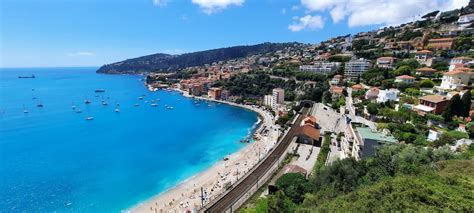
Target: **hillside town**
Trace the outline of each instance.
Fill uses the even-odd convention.
[[[288,146],[286,156],[290,159],[277,170],[269,170],[275,177],[265,180],[270,186],[263,192],[251,191],[264,199],[252,199],[243,207],[254,213],[254,207],[276,200],[294,199],[290,203],[301,204],[304,189],[297,195],[284,191],[291,188],[277,185],[286,177],[300,173],[303,182],[319,178],[325,171],[324,166],[336,167],[354,160],[362,164],[378,158],[391,147],[386,145],[397,145],[441,151],[447,149],[453,152],[461,153],[470,148],[474,137],[474,108],[472,95],[474,78],[474,52],[472,48],[474,27],[474,2],[472,1],[467,7],[447,12],[434,11],[424,15],[421,20],[366,32],[332,38],[317,44],[304,44],[296,43],[281,50],[198,66],[188,67],[167,73],[148,73],[146,82],[150,90],[169,87],[192,97],[244,105],[264,110],[272,116],[273,128],[278,129],[280,136],[290,132],[296,137],[295,141],[282,137],[278,146]],[[227,199],[238,199],[225,193],[204,205],[204,211],[222,210],[234,204],[225,204]],[[373,169],[389,170],[388,165],[377,164]],[[236,187],[238,191],[245,186],[231,183],[230,189]],[[302,113],[302,107],[312,106],[307,112]],[[275,187],[286,192],[280,197]],[[260,165],[254,172],[267,169]],[[304,197],[305,203],[312,197]]]
[[[203,96],[211,99],[263,106],[272,112],[277,118],[276,123],[284,128],[293,115],[293,108],[300,100],[310,100],[323,103],[325,109],[339,112],[339,119],[344,119],[347,126],[334,132],[334,138],[339,135],[336,145],[338,152],[338,158],[354,157],[359,159],[373,154],[373,149],[380,144],[391,143],[405,143],[439,147],[447,144],[455,146],[459,143],[470,142],[467,138],[474,136],[474,122],[470,122],[473,114],[471,96],[474,66],[472,45],[473,35],[474,8],[472,2],[467,8],[444,12],[435,11],[424,15],[422,20],[353,35],[346,35],[329,39],[318,44],[296,44],[283,50],[233,60],[216,62],[202,66],[188,67],[173,73],[157,73],[149,74],[148,81],[152,87],[170,86],[193,96]],[[325,118],[321,115],[314,115],[319,120]],[[323,131],[334,131],[327,128]]]

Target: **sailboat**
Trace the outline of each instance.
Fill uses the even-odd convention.
[[[23,113],[27,114],[28,113],[30,112],[25,108],[25,105],[23,105]]]
[[[42,108],[44,105],[39,101],[38,100],[37,107]]]
[[[76,109],[76,105],[75,107],[74,102],[71,103],[71,107],[74,111]]]
[[[120,111],[121,110],[117,107],[115,110],[116,113],[119,113]]]
[[[94,117],[90,116],[89,116],[85,118],[85,120],[90,121],[94,119]]]

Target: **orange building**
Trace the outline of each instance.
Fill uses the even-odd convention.
[[[447,50],[452,48],[454,40],[453,38],[440,38],[436,39],[432,39],[428,40],[428,42],[427,46],[436,50]]]

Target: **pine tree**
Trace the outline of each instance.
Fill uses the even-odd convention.
[[[468,91],[464,93],[461,100],[462,104],[462,109],[460,115],[460,116],[465,117],[469,117],[469,114],[471,106],[471,92],[469,89]]]
[[[463,102],[462,104],[461,98],[459,94],[455,94],[450,100],[453,114],[453,116],[462,116],[463,106]]]

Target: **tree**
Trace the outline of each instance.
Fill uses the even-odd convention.
[[[405,66],[402,66],[398,68],[395,70],[395,74],[398,76],[403,75],[410,75],[412,70],[414,69],[407,65],[403,65]]]
[[[283,175],[276,181],[276,185],[279,189],[283,191],[285,195],[291,199],[294,203],[300,203],[303,201],[306,187],[307,181],[304,176],[299,173],[288,173]]]
[[[295,208],[295,204],[293,203],[286,197],[282,191],[278,191],[273,195],[269,196],[267,213],[287,213],[291,212]]]
[[[428,79],[425,79],[421,81],[419,86],[422,88],[433,88],[434,86],[434,84],[432,80]]]
[[[452,104],[454,115],[461,116],[461,112],[463,109],[463,104],[461,100],[461,98],[459,94],[455,94],[450,100],[450,101]]]
[[[369,114],[373,115],[377,115],[378,111],[378,105],[374,103],[369,103],[367,106],[367,110]]]
[[[448,134],[442,134],[438,139],[434,141],[432,145],[435,147],[439,147],[443,146],[447,144],[453,144],[455,142],[455,138],[454,138]]]
[[[322,98],[323,103],[324,103],[328,104],[332,102],[332,96],[330,92],[328,91],[327,91],[323,93],[323,100]]]
[[[445,122],[451,122],[453,117],[458,113],[462,103],[458,94],[455,94],[448,103],[442,115],[444,119]]]
[[[459,114],[460,116],[465,117],[469,117],[471,105],[471,91],[469,90],[463,94],[461,101],[462,104],[461,105],[462,110],[461,111]]]

